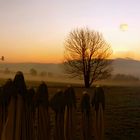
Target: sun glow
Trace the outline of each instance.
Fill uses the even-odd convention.
[[[102,33],[106,41],[110,44],[112,48],[114,53],[119,56],[124,54],[124,56],[128,55],[133,57],[138,58],[140,50],[140,38],[139,40],[140,32],[140,15],[136,13],[140,13],[140,9],[139,6],[140,2],[135,0],[127,2],[127,6],[125,1],[119,0],[116,2],[110,0],[109,3],[100,0],[95,3],[92,1],[79,0],[77,1],[69,1],[61,0],[61,5],[59,0],[52,0],[48,1],[42,0],[38,1],[20,0],[20,2],[16,1],[0,1],[0,48],[1,56],[4,55],[6,59],[4,60],[7,62],[15,62],[19,61],[23,62],[61,62],[63,59],[63,50],[65,39],[68,34],[72,29],[82,27],[88,27],[89,29],[98,31]]]
[[[123,31],[127,31],[128,29],[128,24],[120,24],[120,30]]]

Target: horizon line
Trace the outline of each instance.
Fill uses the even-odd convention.
[[[35,61],[37,62],[33,61],[26,61],[16,62],[12,62],[8,61],[10,62],[2,61],[1,60],[0,64],[9,64],[7,63],[12,64],[20,64],[18,63],[22,64],[20,63],[25,64],[61,64],[64,62],[41,62]],[[116,57],[118,58],[109,58],[112,60],[120,59],[129,60],[140,61],[139,59],[135,59],[130,57],[124,57],[126,58],[120,57]]]

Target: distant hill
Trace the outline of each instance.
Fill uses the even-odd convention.
[[[61,64],[45,63],[6,63],[2,62],[4,63],[0,63],[0,70],[3,71],[7,68],[11,71],[15,72],[21,70],[19,71],[23,71],[25,73],[29,73],[30,69],[33,68],[37,70],[38,72],[47,71],[45,72],[50,72],[56,74],[62,74],[64,73],[63,68],[63,64],[59,63]],[[113,74],[119,74],[117,73],[124,74],[128,74],[133,75],[139,77],[140,77],[140,61],[131,59],[129,58],[124,59],[120,58],[113,60],[112,66],[113,68]]]
[[[133,75],[139,77],[140,77],[140,61],[131,59],[129,58],[124,59],[120,58],[116,59],[115,59],[112,64],[114,69],[113,74],[118,74],[119,73],[128,75],[127,74]]]

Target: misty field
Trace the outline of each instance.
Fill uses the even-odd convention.
[[[106,100],[105,115],[105,139],[108,140],[139,140],[140,136],[140,91],[140,87],[127,87],[115,86],[106,86],[108,87],[104,87]],[[79,139],[80,140],[80,127],[81,121],[80,123],[81,117],[81,111],[80,106],[81,96],[84,89],[85,88],[75,87],[76,94],[77,100],[77,123],[76,134],[77,140]],[[51,98],[55,93],[58,88],[64,89],[63,85],[55,87],[54,86],[49,88],[49,97]],[[92,98],[93,89],[89,89],[89,92]],[[53,123],[52,126],[53,128]]]

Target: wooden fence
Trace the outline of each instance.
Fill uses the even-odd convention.
[[[48,94],[48,90],[47,85],[43,82],[38,86],[37,90],[32,89],[34,88],[27,89],[22,72],[18,72],[13,80],[9,79],[0,89],[0,140],[79,140],[104,140],[104,117],[105,99],[103,89],[100,87],[96,87],[94,91],[94,96],[91,98],[89,94],[85,90],[83,93],[81,99],[77,98],[75,93],[74,88],[69,85],[64,91],[60,90],[56,91],[56,93],[49,101]]]

